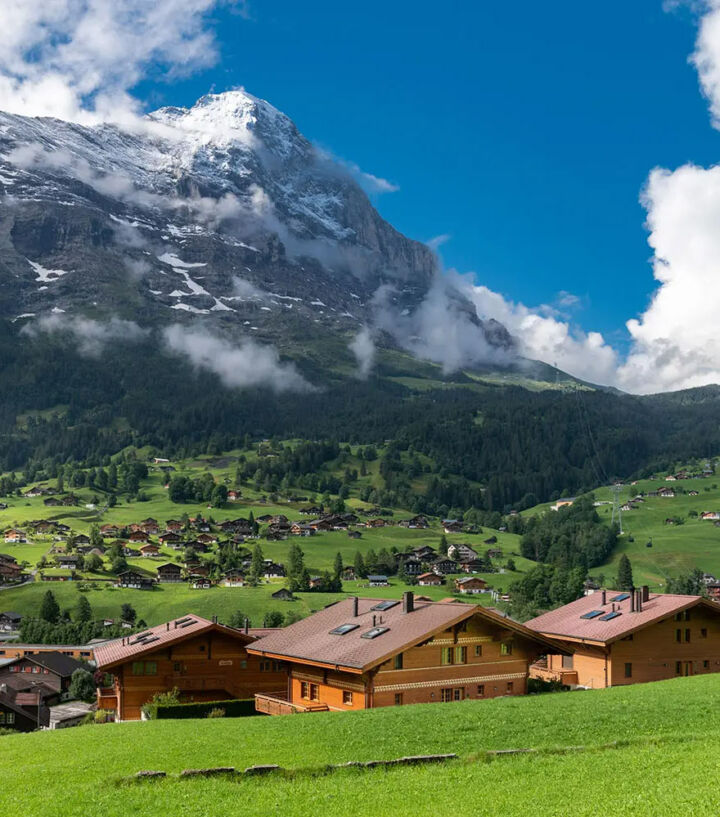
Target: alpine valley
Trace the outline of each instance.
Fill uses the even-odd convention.
[[[58,459],[99,460],[130,446],[151,446],[166,457],[232,450],[247,438],[278,437],[376,444],[391,440],[431,457],[445,477],[481,491],[486,510],[523,509],[563,491],[579,492],[611,479],[650,471],[690,457],[708,457],[720,450],[720,431],[715,419],[720,391],[713,387],[655,397],[634,397],[584,384],[547,365],[521,358],[517,342],[500,323],[485,319],[445,277],[431,248],[405,237],[382,219],[350,170],[308,142],[286,115],[242,90],[203,97],[191,108],[163,108],[127,125],[83,126],[54,119],[0,114],[0,368],[5,387],[0,405],[0,471],[42,467]]]

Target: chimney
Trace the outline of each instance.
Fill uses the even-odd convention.
[[[411,591],[407,591],[403,593],[403,613],[412,613],[414,609],[414,593]]]
[[[166,624],[166,631],[169,631],[170,629],[170,625],[168,621]]]
[[[642,592],[641,590],[637,590],[635,591],[636,595],[636,604],[637,610],[638,612],[642,612]]]
[[[353,617],[357,617],[359,614],[358,608],[359,604],[359,600],[357,596],[355,596],[352,600],[352,611]]]
[[[649,599],[649,586],[645,585],[644,584],[641,588],[642,596],[642,601],[646,603]]]
[[[374,613],[372,620],[373,627],[377,626],[376,625],[376,616]]]
[[[635,596],[634,592],[630,594],[630,612],[636,612]]]
[[[605,606],[607,602],[607,593],[605,589],[602,590],[601,598],[601,602],[602,606]]]
[[[249,634],[249,619],[245,616],[244,623],[244,630],[245,634]]]

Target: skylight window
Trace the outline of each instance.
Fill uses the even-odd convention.
[[[619,611],[612,611],[602,616],[599,620],[602,621],[609,621],[623,614]]]
[[[373,639],[381,635],[390,629],[387,627],[375,627],[361,635],[362,638]]]
[[[582,619],[593,619],[603,614],[603,610],[594,610],[584,614],[579,617]]]
[[[625,593],[618,595],[610,600],[612,602],[620,602],[629,599],[631,594],[629,593]]]
[[[387,600],[379,603],[370,608],[375,611],[385,611],[399,604],[399,601],[395,600]]]
[[[331,630],[329,634],[344,635],[358,628],[360,626],[357,624],[350,623],[341,625]]]

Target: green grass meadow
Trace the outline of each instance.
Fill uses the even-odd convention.
[[[326,814],[345,815],[480,815],[490,817],[541,814],[553,817],[612,815],[715,815],[720,805],[717,785],[720,714],[720,677],[709,675],[614,689],[391,708],[353,713],[322,713],[282,717],[111,724],[0,738],[0,803],[36,815],[85,815],[89,812],[115,817],[131,814],[174,814],[192,817],[216,814],[265,815],[279,811],[292,817]],[[434,752],[459,754],[459,759],[440,765],[326,772],[325,764],[386,759]],[[255,778],[179,780],[174,776],[183,769],[230,765],[238,769],[267,762],[281,765],[287,773]],[[126,783],[126,778],[141,769],[165,770],[171,777],[158,782]],[[538,749],[536,754],[488,757],[486,751],[513,748]]]

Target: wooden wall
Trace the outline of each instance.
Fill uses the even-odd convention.
[[[347,672],[332,672],[305,665],[293,664],[291,670],[291,702],[300,704],[308,702],[301,697],[301,681],[319,684],[319,700],[333,710],[372,708],[402,704],[442,702],[442,689],[459,689],[460,700],[526,694],[529,664],[541,649],[534,643],[477,615],[463,624],[449,629],[422,645],[403,652],[402,668],[396,668],[394,658],[362,676]],[[443,648],[466,647],[466,663],[442,664]],[[353,692],[352,705],[343,704],[343,689]],[[502,643],[512,644],[512,655],[503,654]]]
[[[209,632],[168,647],[131,659],[122,665],[109,670],[117,678],[118,698],[117,711],[120,720],[135,720],[141,718],[141,708],[158,692],[170,691],[177,686],[184,702],[203,701],[253,697],[256,692],[285,692],[287,685],[287,671],[273,662],[248,655],[241,640],[220,632]],[[133,662],[156,662],[157,672],[153,675],[133,675]]]

